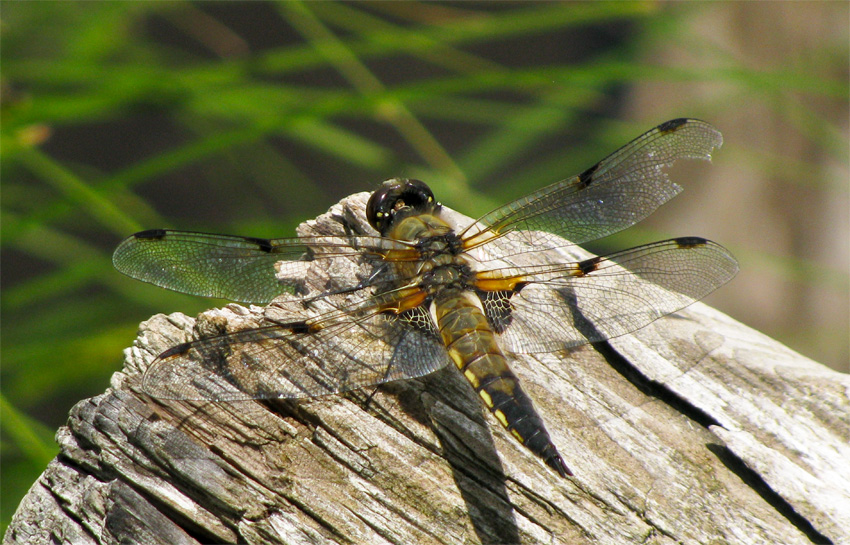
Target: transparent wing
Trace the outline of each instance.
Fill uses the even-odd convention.
[[[485,310],[496,330],[502,333],[501,339],[505,348],[516,353],[548,352],[615,337],[635,331],[664,316],[696,302],[730,280],[738,271],[738,263],[725,248],[713,242],[697,237],[684,237],[648,244],[605,256],[568,264],[553,266],[546,265],[488,271],[488,275],[501,274],[507,278],[517,275],[521,280],[518,291],[496,291],[483,298]]]
[[[275,262],[302,259],[309,255],[313,259],[360,256],[373,251],[379,253],[389,249],[410,250],[408,245],[387,239],[365,236],[337,237],[332,236],[268,239],[158,229],[139,232],[125,239],[113,253],[113,263],[117,270],[130,277],[187,294],[221,298],[242,302],[267,303],[282,293],[296,291],[296,286],[282,285],[276,279],[274,266]]]
[[[681,158],[710,159],[712,150],[722,144],[722,135],[708,123],[693,119],[675,119],[662,124],[647,132],[577,176],[548,186],[488,213],[464,231],[465,247],[472,248],[510,231],[530,231],[522,234],[529,243],[543,244],[549,247],[566,244],[553,237],[543,238],[536,231],[542,231],[563,237],[573,244],[577,244],[602,237],[626,228],[640,221],[678,193],[682,188],[669,180],[663,169]]]
[[[144,376],[143,390],[151,396],[166,399],[191,399],[225,401],[252,399],[316,397],[429,374],[445,366],[449,359],[427,312],[418,307],[397,316],[379,312],[380,306],[359,306],[329,313],[314,318],[277,323],[267,326],[181,344],[161,354],[151,365]]]

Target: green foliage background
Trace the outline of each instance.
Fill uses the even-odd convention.
[[[111,251],[123,237],[144,228],[167,227],[260,236],[287,236],[299,222],[321,213],[345,194],[373,189],[378,181],[397,175],[425,179],[445,203],[473,217],[510,198],[578,172],[658,122],[685,114],[710,120],[749,99],[769,104],[818,148],[843,165],[847,162],[846,122],[832,118],[801,97],[846,105],[848,81],[826,66],[847,66],[847,52],[830,44],[815,50],[816,64],[778,64],[761,71],[693,31],[692,22],[710,14],[713,4],[597,3],[297,3],[202,4],[178,2],[6,2],[2,13],[2,397],[2,526],[6,526],[18,502],[57,451],[52,437],[74,403],[103,391],[141,321],[158,312],[195,313],[218,304],[160,290],[122,277],[111,268]],[[745,268],[806,283],[822,283],[837,297],[846,296],[848,280],[842,268],[720,240],[738,254]],[[662,104],[638,118],[623,119],[623,96],[633,86],[644,83],[723,84],[728,91],[719,99],[705,100],[697,93],[667,112]],[[807,165],[732,153],[732,157],[791,178],[804,178],[837,199],[847,199],[847,187],[813,180]],[[673,46],[708,62],[658,63],[655,54]],[[634,230],[616,246],[647,241],[648,231]],[[681,229],[664,235],[706,234]]]

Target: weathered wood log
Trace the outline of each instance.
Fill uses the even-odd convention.
[[[79,403],[56,436],[62,449],[21,503],[3,543],[529,543],[766,543],[850,543],[850,380],[699,303],[628,336],[556,354],[517,357],[512,363],[575,477],[562,479],[515,441],[487,413],[464,379],[452,366],[423,378],[387,384],[376,390],[302,401],[210,403],[152,399],[140,392],[140,376],[159,353],[212,327],[241,328],[260,322],[263,308],[232,305],[202,314],[197,321],[180,314],[157,315],[141,325],[139,335],[106,394]],[[343,223],[361,222],[366,194],[352,196],[301,229],[299,233],[340,233]],[[325,267],[328,280],[341,272]]]

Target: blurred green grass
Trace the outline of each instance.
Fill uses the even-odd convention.
[[[808,137],[843,160],[847,141],[806,104],[779,99],[792,92],[842,101],[848,94],[847,81],[819,79],[797,65],[756,72],[733,57],[723,66],[653,64],[645,55],[676,35],[693,54],[721,54],[714,43],[690,35],[685,24],[698,5],[662,6],[652,2],[456,4],[400,3],[262,3],[242,8],[262,11],[273,30],[247,26],[236,15],[237,6],[182,3],[5,3],[2,33],[2,232],[3,266],[2,321],[2,506],[0,520],[4,530],[19,500],[57,450],[50,437],[75,402],[104,391],[140,321],[159,311],[194,313],[219,304],[164,291],[126,279],[111,269],[111,252],[120,239],[142,228],[169,227],[260,236],[287,236],[300,221],[317,215],[346,194],[369,189],[386,177],[402,175],[426,179],[445,203],[473,217],[523,193],[579,171],[666,117],[642,125],[618,120],[617,109],[624,88],[643,82],[721,82],[730,88],[729,96],[770,101]],[[847,279],[840,271],[808,266],[804,261],[755,253],[756,265],[801,281],[823,282],[845,292]],[[805,173],[806,165],[762,157],[764,169]],[[706,104],[694,96],[687,114],[707,118],[727,104]],[[635,229],[617,239],[618,246],[646,241],[648,232]],[[545,49],[562,46],[563,33],[576,36],[575,53]]]

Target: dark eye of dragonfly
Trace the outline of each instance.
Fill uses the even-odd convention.
[[[383,235],[387,233],[394,222],[401,217],[417,213],[431,213],[438,209],[440,205],[436,202],[432,191],[424,182],[412,179],[400,179],[396,178],[383,182],[382,186],[371,195],[366,208],[367,218],[371,226]]]

